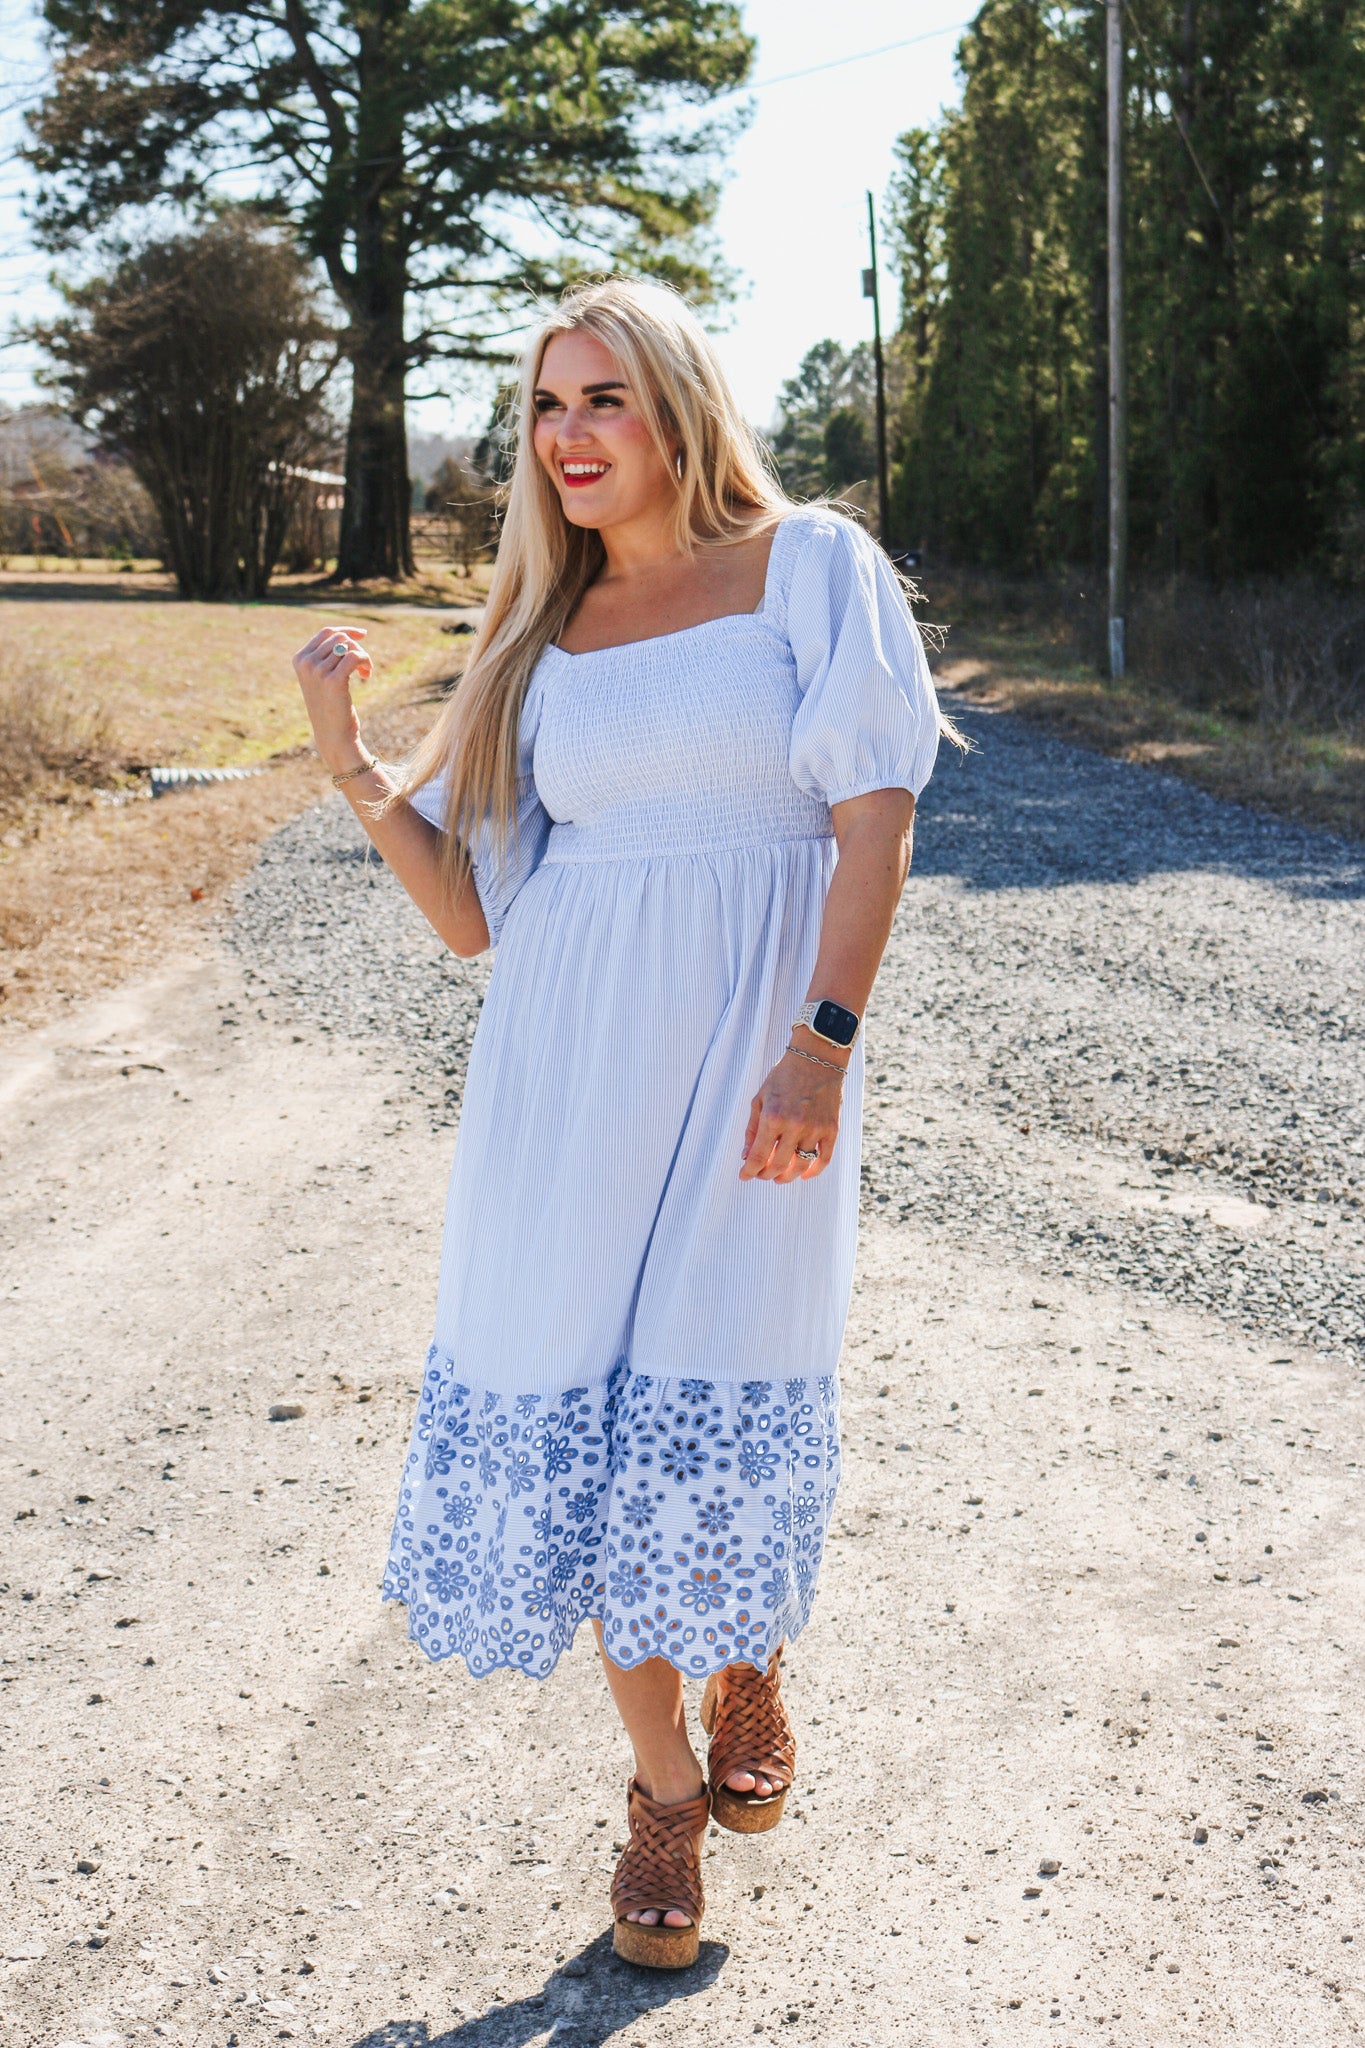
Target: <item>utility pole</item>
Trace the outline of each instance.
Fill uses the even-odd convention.
[[[1124,52],[1122,0],[1105,0],[1106,22],[1107,138],[1108,372],[1109,492],[1108,629],[1109,676],[1119,680],[1125,675],[1125,624],[1127,608],[1128,501],[1127,474],[1127,399],[1123,272],[1122,148],[1123,144],[1123,64]]]
[[[880,322],[877,249],[873,193],[867,191],[867,206],[871,267],[863,271],[863,297],[872,299],[874,318],[874,351],[879,537],[884,550],[890,546],[888,473],[883,352]]]

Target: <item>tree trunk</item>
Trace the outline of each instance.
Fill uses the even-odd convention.
[[[408,469],[405,411],[405,355],[402,284],[387,295],[391,301],[378,318],[361,318],[353,323],[353,390],[345,458],[345,491],[336,580],[402,579],[414,573],[410,526],[411,488]]]
[[[413,574],[405,410],[406,356],[404,322],[409,257],[400,189],[405,138],[395,90],[393,35],[402,31],[410,0],[382,0],[362,13],[355,151],[362,181],[357,196],[354,269],[343,298],[350,316],[348,339],[353,385],[345,462],[346,480],[336,580],[400,579]]]

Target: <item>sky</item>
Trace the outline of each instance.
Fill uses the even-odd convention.
[[[723,256],[740,275],[740,293],[716,342],[746,414],[761,426],[772,422],[780,387],[812,344],[828,335],[846,344],[871,336],[871,307],[861,296],[861,270],[867,262],[866,191],[882,196],[891,172],[893,140],[907,127],[925,125],[958,94],[953,62],[958,33],[972,10],[958,0],[748,0],[744,24],[758,40],[750,125],[732,154],[716,228]],[[19,321],[43,316],[54,304],[46,283],[49,261],[30,247],[23,222],[23,174],[12,158],[19,120],[13,103],[42,79],[42,55],[31,0],[0,0],[0,40],[12,89],[0,105],[0,300]],[[413,406],[411,426],[422,432],[470,431],[486,419],[486,394],[454,390]],[[0,349],[0,401],[15,404],[34,398],[32,351],[12,345]],[[896,319],[894,283],[887,279],[882,293],[883,326]]]

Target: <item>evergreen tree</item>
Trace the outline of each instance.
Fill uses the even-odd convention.
[[[1226,576],[1315,562],[1345,570],[1365,502],[1365,157],[1365,0],[1143,0],[1127,8],[1125,139],[1131,522],[1134,560],[1172,571]],[[1105,168],[1103,9],[1098,0],[985,0],[960,48],[963,103],[932,132],[906,135],[889,199],[912,370],[899,420],[895,489],[900,530],[969,559],[1019,566],[1102,556],[1107,486]]]
[[[829,489],[839,491],[868,478],[874,472],[876,459],[873,434],[865,414],[852,405],[836,407],[825,423],[823,434],[823,462],[826,484]]]
[[[887,196],[887,234],[890,253],[899,270],[905,333],[908,339],[909,381],[914,392],[927,380],[937,334],[937,323],[946,281],[944,224],[947,189],[944,142],[940,131],[920,128],[905,132],[894,145],[895,168]]]
[[[779,399],[779,421],[771,443],[785,488],[796,498],[813,498],[869,475],[875,459],[871,454],[875,403],[875,375],[871,346],[859,343],[849,350],[830,338],[815,344],[803,358],[794,376],[784,382]],[[860,445],[866,452],[864,467],[856,467]]]
[[[411,365],[436,359],[506,361],[506,334],[524,321],[527,292],[551,289],[576,270],[624,267],[660,274],[702,296],[717,283],[701,235],[714,212],[717,153],[734,123],[700,121],[693,110],[743,82],[753,49],[729,0],[253,0],[236,8],[208,0],[44,0],[55,65],[52,87],[33,118],[29,157],[40,178],[39,225],[50,247],[76,246],[124,212],[168,199],[192,207],[249,183],[266,214],[295,225],[302,247],[320,261],[348,320],[344,341],[353,376],[339,575],[394,576],[411,571],[404,389]]]

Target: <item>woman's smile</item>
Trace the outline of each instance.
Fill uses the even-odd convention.
[[[578,489],[596,483],[608,474],[612,464],[596,458],[573,458],[561,457],[559,465],[562,478],[567,488]]]

